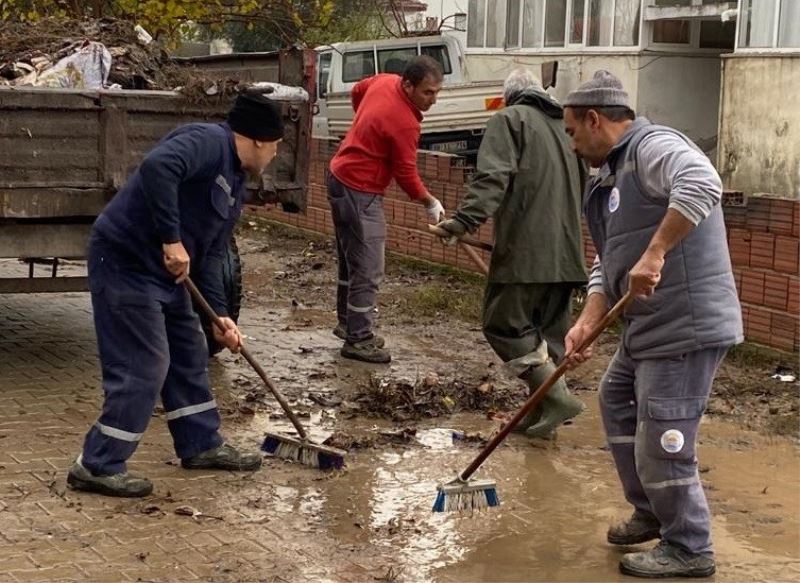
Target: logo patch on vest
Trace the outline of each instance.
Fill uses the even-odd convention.
[[[674,454],[681,451],[684,445],[684,435],[679,430],[671,429],[663,433],[660,439],[661,447],[668,453]]]
[[[608,210],[612,213],[616,211],[619,207],[620,203],[620,193],[618,188],[614,187],[611,191],[608,201]]]

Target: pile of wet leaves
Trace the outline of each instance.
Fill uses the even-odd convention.
[[[412,381],[371,376],[369,384],[357,392],[354,402],[360,413],[369,416],[375,416],[399,422],[438,417],[464,411],[474,411],[489,412],[509,409],[520,403],[524,395],[522,387],[516,384],[498,383],[490,377],[484,377],[476,381],[461,379],[440,379],[438,375],[432,373]]]

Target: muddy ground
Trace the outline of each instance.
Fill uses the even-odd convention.
[[[268,457],[256,473],[186,472],[175,458],[162,410],[158,410],[128,467],[153,479],[155,492],[144,500],[111,499],[67,490],[64,478],[102,404],[88,297],[84,294],[0,296],[0,568],[0,581],[244,581],[421,582],[624,581],[616,568],[621,553],[631,550],[605,544],[607,525],[629,514],[603,437],[597,406],[596,385],[617,340],[612,332],[603,337],[595,360],[570,375],[569,384],[588,408],[573,424],[561,428],[555,441],[535,442],[514,434],[485,462],[478,475],[495,479],[502,506],[470,517],[431,513],[437,483],[456,477],[525,394],[520,382],[506,378],[480,332],[481,277],[390,258],[379,302],[379,328],[395,358],[390,365],[368,365],[341,359],[334,335],[335,254],[329,240],[246,217],[239,236],[247,292],[240,320],[249,347],[319,440],[331,439],[348,450],[346,470],[329,474]],[[711,505],[719,582],[800,580],[800,462],[797,426],[798,385],[769,378],[779,364],[790,365],[793,358],[748,348],[729,356],[719,376],[699,442],[700,473]],[[239,447],[258,448],[265,432],[291,428],[246,361],[226,353],[212,359],[209,367],[226,437]]]
[[[400,362],[394,366],[358,365],[348,371],[351,381],[338,388],[332,402],[325,394],[324,381],[331,378],[330,355],[309,342],[298,344],[295,358],[304,364],[291,364],[289,369],[311,367],[306,384],[290,377],[284,386],[289,394],[301,400],[299,405],[334,405],[345,417],[368,416],[399,422],[441,416],[467,410],[489,414],[510,410],[526,396],[521,385],[504,375],[485,340],[470,333],[479,332],[483,277],[427,263],[389,256],[386,279],[379,297],[378,332],[389,339],[389,347],[434,356],[451,355],[467,341],[469,348],[446,366],[432,358],[429,369],[419,368],[410,376]],[[277,309],[289,307],[291,318],[278,328],[284,331],[309,331],[309,341],[320,329],[331,328],[336,324],[331,285],[336,279],[336,253],[332,240],[250,217],[243,225],[240,236],[244,266],[245,310],[266,307],[268,316],[279,315]],[[785,382],[772,378],[776,371],[797,374],[797,356],[750,345],[743,345],[730,352],[717,377],[707,414],[766,435],[778,435],[800,440],[799,381]],[[600,339],[596,358],[569,377],[570,387],[578,393],[593,394],[619,339],[618,330],[610,330]],[[259,383],[251,383],[258,388],[245,394],[249,404],[269,399]],[[243,318],[242,327],[257,336],[265,324],[254,326]],[[406,336],[418,339],[418,347],[406,346]]]

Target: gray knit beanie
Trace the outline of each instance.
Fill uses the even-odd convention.
[[[629,97],[618,78],[607,70],[597,70],[591,80],[584,83],[568,94],[562,103],[564,107],[630,107]]]

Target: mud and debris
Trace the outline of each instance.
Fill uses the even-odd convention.
[[[473,518],[430,513],[437,485],[456,477],[528,395],[523,382],[505,377],[482,335],[473,305],[480,302],[482,279],[434,266],[391,259],[379,299],[378,332],[385,337],[394,362],[377,368],[340,357],[341,341],[333,335],[336,261],[332,243],[248,218],[239,235],[247,294],[240,321],[249,349],[300,415],[313,440],[348,449],[346,469],[329,473],[268,457],[258,472],[185,471],[175,457],[163,407],[156,412],[128,468],[154,481],[154,495],[142,500],[112,500],[67,489],[64,477],[101,405],[96,346],[91,330],[88,296],[4,296],[0,308],[0,443],[1,565],[14,581],[150,580],[279,581],[394,581],[398,583],[474,581],[621,581],[617,566],[620,550],[605,544],[605,528],[629,514],[603,435],[596,387],[619,338],[613,333],[602,336],[594,361],[569,374],[568,385],[588,408],[547,445],[537,447],[524,436],[511,434],[477,473],[496,480],[502,506]],[[785,356],[740,349],[731,352],[720,372],[698,444],[699,470],[711,506],[719,582],[797,580],[800,515],[796,478],[800,469],[796,428],[771,422],[796,410],[797,384],[769,378]],[[292,431],[289,423],[262,382],[243,359],[223,352],[208,363],[215,396],[223,416],[222,433],[234,446],[257,450],[265,432]],[[376,397],[391,389],[400,418]],[[470,305],[444,301],[441,296],[469,298]]]
[[[91,42],[100,43],[107,49],[112,60],[106,84],[110,88],[137,90],[179,90],[192,103],[205,103],[220,100],[227,100],[246,86],[234,78],[210,75],[190,66],[178,64],[173,60],[166,48],[157,41],[144,39],[132,22],[110,18],[80,20],[76,19],[46,18],[35,22],[1,21],[0,29],[0,85],[24,86],[36,84],[36,79],[52,68],[62,59],[74,53]]]

